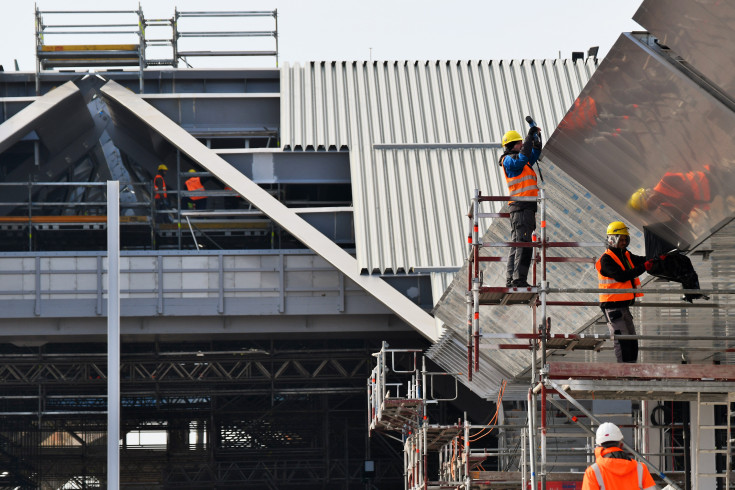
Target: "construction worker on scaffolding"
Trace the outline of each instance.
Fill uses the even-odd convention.
[[[199,210],[206,209],[207,205],[207,197],[203,195],[195,195],[186,197],[186,204],[189,209],[194,209]],[[193,176],[186,180],[185,184],[188,191],[193,192],[200,192],[205,190],[203,185],[199,176]],[[196,169],[189,169],[187,173],[196,173]]]
[[[167,189],[165,180],[165,176],[168,169],[165,164],[160,164],[157,169],[157,174],[154,176],[153,183],[155,210],[162,210],[169,209],[170,205],[168,199]],[[171,222],[171,218],[168,213],[164,213],[157,216],[164,222]]]
[[[623,433],[614,423],[606,422],[600,425],[596,432],[596,443],[595,454],[596,462],[586,469],[581,490],[653,490],[658,489],[646,465],[633,460],[632,456],[623,450]]]
[[[537,175],[532,166],[538,162],[541,151],[540,138],[535,137],[540,133],[540,128],[534,125],[530,128],[525,141],[517,131],[513,130],[506,132],[501,140],[504,151],[499,160],[499,164],[503,169],[509,192],[510,197],[538,197],[538,186]],[[535,218],[537,207],[537,201],[509,201],[511,232],[511,242],[532,242],[532,234],[536,227]],[[509,254],[506,275],[506,287],[528,287],[527,277],[532,257],[532,249],[528,247],[511,247]]]
[[[640,287],[638,276],[651,269],[656,259],[648,260],[644,257],[632,254],[626,249],[630,242],[630,235],[627,227],[622,221],[615,221],[610,223],[607,229],[607,249],[596,262],[595,266],[598,273],[599,289],[606,290],[599,295],[600,306],[605,316],[610,333],[614,337],[614,347],[617,363],[636,363],[638,355],[638,341],[634,339],[617,339],[617,335],[636,335],[633,319],[629,306],[633,304],[636,297],[640,297],[644,294],[636,292],[616,293],[618,289],[636,289]]]

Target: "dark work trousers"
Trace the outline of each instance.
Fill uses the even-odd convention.
[[[607,321],[607,325],[611,335],[636,335],[633,318],[628,306],[602,309]],[[614,349],[616,357],[618,363],[636,363],[638,355],[638,340],[618,340],[617,337],[614,341]]]
[[[511,248],[509,253],[506,280],[507,283],[527,281],[528,272],[532,257],[533,249],[530,247],[520,247],[516,248]],[[536,227],[535,218],[535,210],[531,209],[523,209],[516,211],[511,211],[510,215],[511,229],[511,242],[532,242],[532,234]]]

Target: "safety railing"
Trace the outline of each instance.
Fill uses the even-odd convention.
[[[172,18],[146,18],[141,7],[136,10],[49,10],[41,11],[36,5],[35,12],[36,67],[36,94],[41,95],[41,75],[48,70],[59,68],[137,67],[139,75],[139,94],[145,92],[143,70],[150,66],[168,66],[177,67],[181,59],[189,66],[187,59],[194,57],[273,57],[278,67],[278,11],[174,11]],[[274,46],[269,49],[237,50],[181,50],[180,41],[189,38],[207,39],[220,38],[272,38]],[[273,19],[273,26],[269,29],[247,30],[240,29],[200,30],[182,30],[181,21],[187,19],[207,19],[208,24],[214,19],[228,19],[240,22],[252,19]],[[109,42],[93,42],[79,41],[91,37]],[[73,39],[74,45],[56,39]],[[168,49],[167,55],[152,56]],[[59,19],[74,19],[67,22]],[[48,43],[51,38],[56,43]]]

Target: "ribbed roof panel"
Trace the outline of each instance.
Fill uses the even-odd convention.
[[[524,132],[526,115],[533,115],[548,136],[554,129],[594,71],[596,64],[593,60],[574,63],[568,60],[514,60],[494,61],[315,62],[281,68],[281,146],[286,150],[325,150],[349,147],[350,153],[358,267],[369,272],[409,271],[413,267],[461,266],[464,261],[465,215],[475,188],[481,188],[485,194],[505,194],[506,187],[497,163],[501,150],[492,147],[509,128]]]

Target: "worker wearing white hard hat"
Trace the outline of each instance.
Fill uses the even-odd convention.
[[[653,490],[657,488],[646,465],[633,460],[632,456],[623,450],[623,435],[619,427],[612,423],[606,421],[598,427],[595,440],[596,444],[595,452],[596,462],[585,471],[582,490]]]

